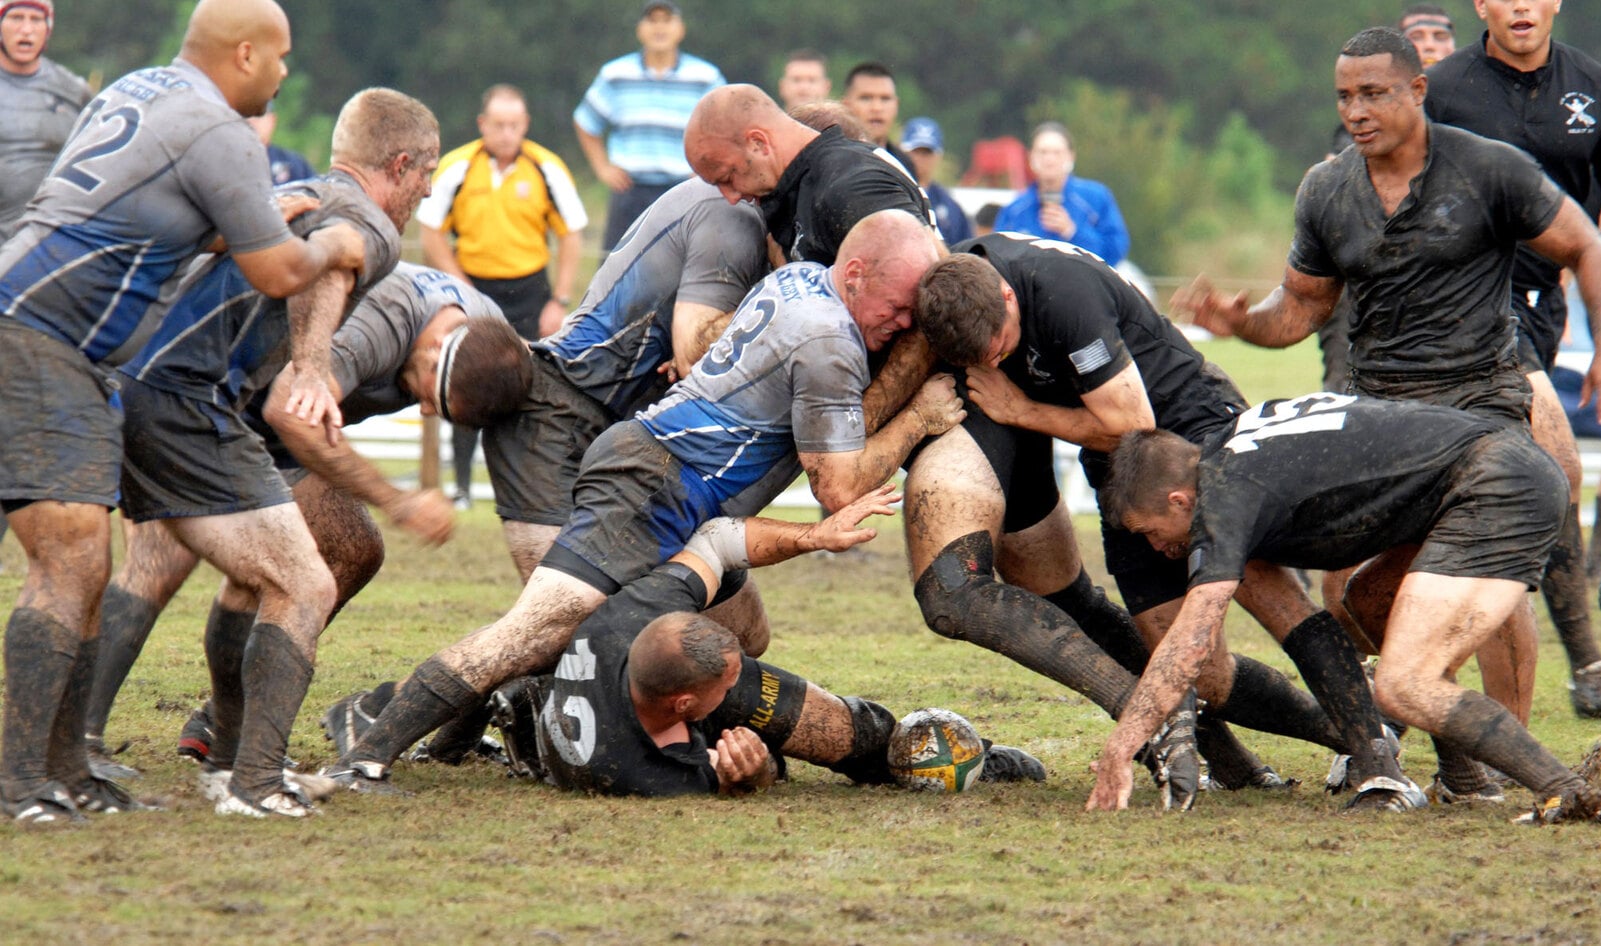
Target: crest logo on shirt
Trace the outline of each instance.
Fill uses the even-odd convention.
[[[1054,374],[1040,366],[1041,353],[1035,349],[1031,347],[1026,350],[1025,360],[1027,370],[1031,378],[1043,384],[1052,384],[1055,380]]]
[[[1588,133],[1593,132],[1598,120],[1588,112],[1589,108],[1596,103],[1591,95],[1579,92],[1569,92],[1562,96],[1561,101],[1562,106],[1569,114],[1565,124],[1569,127],[1569,134]]]

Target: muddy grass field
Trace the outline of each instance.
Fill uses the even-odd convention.
[[[752,799],[646,801],[581,798],[505,777],[497,767],[400,764],[393,778],[409,798],[338,797],[310,822],[251,822],[215,817],[194,786],[194,769],[171,752],[180,726],[207,686],[199,635],[216,574],[202,570],[163,618],[124,691],[107,736],[146,775],[132,786],[168,809],[48,831],[0,825],[0,943],[851,943],[1601,943],[1601,826],[1528,829],[1508,824],[1530,797],[1515,789],[1504,807],[1434,809],[1402,816],[1345,816],[1321,788],[1326,751],[1249,732],[1242,738],[1301,787],[1288,793],[1209,793],[1186,815],[1163,815],[1142,771],[1130,812],[1091,816],[1082,810],[1108,721],[1088,702],[981,650],[941,640],[922,628],[907,578],[898,523],[884,521],[881,538],[856,555],[806,557],[758,575],[775,627],[768,659],[842,693],[869,696],[902,714],[920,706],[945,706],[966,714],[987,736],[1032,750],[1051,770],[1045,784],[986,786],[956,797],[853,788],[831,772],[795,764],[790,781]],[[430,552],[393,533],[386,569],[324,635],[317,675],[290,750],[307,767],[331,761],[316,718],[337,696],[403,674],[432,650],[500,614],[518,590],[492,511],[480,503],[445,549]],[[1561,649],[1544,629],[1534,732],[1571,763],[1601,734],[1601,722],[1576,720],[1567,705]],[[1230,646],[1294,673],[1266,635],[1235,616]],[[15,601],[22,564],[14,538],[0,546],[0,620]],[[1434,771],[1428,740],[1411,734],[1402,761],[1420,783]],[[1095,522],[1081,521],[1082,546],[1094,557]]]

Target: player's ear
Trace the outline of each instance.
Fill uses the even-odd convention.
[[[1420,73],[1411,80],[1409,86],[1413,99],[1414,105],[1421,105],[1426,97],[1428,80],[1425,74]]]
[[[1187,514],[1192,513],[1194,505],[1194,495],[1191,491],[1183,489],[1176,489],[1169,492],[1168,501],[1170,508],[1175,511]]]
[[[390,159],[386,167],[386,171],[391,179],[398,182],[415,162],[415,157],[408,152],[403,151]]]

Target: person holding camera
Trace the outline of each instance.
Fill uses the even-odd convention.
[[[996,217],[995,231],[1013,231],[1074,244],[1096,255],[1114,267],[1128,255],[1130,237],[1114,196],[1105,184],[1073,175],[1076,155],[1068,128],[1058,122],[1045,122],[1036,127],[1031,136],[1029,164],[1036,181],[1016,196]]]

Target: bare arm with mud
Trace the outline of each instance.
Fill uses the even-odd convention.
[[[1232,297],[1219,293],[1205,276],[1198,276],[1192,284],[1175,292],[1169,306],[1171,313],[1186,315],[1194,324],[1220,336],[1236,336],[1256,345],[1273,348],[1287,347],[1311,335],[1327,321],[1339,299],[1343,286],[1342,280],[1311,276],[1287,266],[1282,284],[1255,306],[1247,306],[1247,294],[1243,291]]]
[[[972,401],[996,423],[1035,431],[1094,450],[1111,452],[1124,434],[1132,431],[1155,429],[1155,418],[1138,367],[1132,362],[1102,385],[1081,395],[1083,407],[1067,407],[1033,401],[1003,373],[994,368],[978,367],[968,369],[968,385]]]
[[[967,416],[955,391],[954,378],[941,374],[924,382],[915,399],[881,428],[870,435],[861,450],[828,453],[818,452],[800,452],[799,459],[807,474],[813,494],[827,511],[833,512],[886,482],[923,437],[941,434],[960,423]]]

